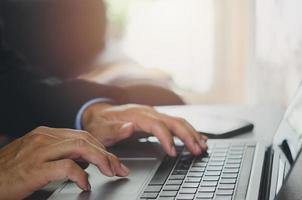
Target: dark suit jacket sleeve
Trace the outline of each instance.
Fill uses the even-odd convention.
[[[119,104],[123,104],[128,102],[126,92],[121,88],[99,84],[82,80],[73,80],[65,81],[46,79],[41,75],[30,70],[21,60],[17,58],[15,54],[10,51],[6,50],[0,44],[0,106],[1,110],[0,121],[0,133],[4,133],[12,137],[18,137],[23,135],[36,127],[41,125],[60,128],[74,128],[76,114],[84,103],[94,98],[104,97],[109,98]]]

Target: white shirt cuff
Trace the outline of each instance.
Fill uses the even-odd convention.
[[[107,98],[96,98],[94,99],[93,99],[87,102],[81,107],[76,116],[75,124],[75,128],[78,130],[82,130],[82,122],[81,124],[83,112],[91,105],[97,103],[113,103],[113,101],[111,99]]]

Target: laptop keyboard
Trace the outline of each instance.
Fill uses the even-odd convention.
[[[240,193],[238,194],[236,199],[242,199],[239,197],[245,197],[248,184],[255,146],[254,144],[214,144],[209,146],[208,154],[196,157],[193,156],[184,148],[177,158],[173,158],[166,156],[157,170],[155,174],[139,198],[142,199],[173,200],[213,199],[216,200],[230,200],[235,199],[236,191],[240,189]]]

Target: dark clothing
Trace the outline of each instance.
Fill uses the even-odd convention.
[[[46,75],[33,70],[23,62],[23,60],[5,46],[0,28],[0,105],[0,133],[6,134],[10,137],[19,137],[38,126],[47,126],[59,128],[74,128],[76,115],[82,105],[93,98],[104,97],[110,98],[118,104],[127,103],[127,96],[125,91],[121,88],[99,84],[87,81],[75,79],[71,80],[60,80]]]

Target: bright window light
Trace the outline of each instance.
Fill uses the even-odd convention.
[[[204,92],[210,89],[213,79],[213,63],[214,57],[213,53],[214,49],[214,5],[213,0],[132,0],[128,6],[127,19],[128,23],[125,27],[125,33],[122,41],[124,51],[138,63],[148,68],[158,68],[170,74],[178,86],[183,89],[200,92]]]

